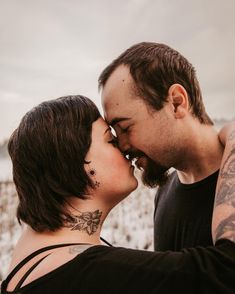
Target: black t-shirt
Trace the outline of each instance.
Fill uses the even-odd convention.
[[[99,245],[90,248],[58,268],[19,289],[17,293],[28,294],[47,294],[51,293],[62,294],[73,294],[77,293],[88,294],[96,293],[97,294],[133,294],[154,294],[172,293],[209,294],[214,293],[235,294],[235,243],[226,240],[222,240],[214,247],[185,249],[180,252],[152,252],[121,248],[110,247]],[[1,293],[12,293],[14,292],[3,292]]]
[[[177,251],[186,248],[198,246],[208,246],[213,244],[212,241],[211,226],[213,209],[216,186],[219,170],[201,181],[191,184],[183,184],[180,182],[176,171],[173,171],[170,176],[166,184],[158,189],[155,199],[154,224],[154,249],[161,251],[170,250]]]

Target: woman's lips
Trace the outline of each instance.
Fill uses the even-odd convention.
[[[132,165],[130,167],[130,171],[133,175],[134,173],[135,167]]]

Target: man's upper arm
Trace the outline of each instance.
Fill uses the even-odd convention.
[[[219,176],[217,184],[213,216],[212,231],[213,239],[214,243],[220,239],[223,238],[229,239],[230,241],[235,242],[235,122],[230,127],[229,132],[227,132],[224,138],[225,143],[225,147],[220,170]]]

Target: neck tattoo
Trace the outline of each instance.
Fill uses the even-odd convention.
[[[77,215],[71,215],[72,219],[70,220],[66,220],[65,227],[70,228],[71,228],[72,232],[74,230],[84,231],[89,235],[90,235],[94,234],[97,230],[100,224],[101,220],[102,211],[96,210],[93,212],[79,212],[79,214]]]

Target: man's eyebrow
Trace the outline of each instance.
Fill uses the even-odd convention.
[[[130,118],[126,117],[117,117],[119,118],[115,118],[110,121],[109,125],[113,127],[114,126],[118,123],[123,121],[130,120]]]

